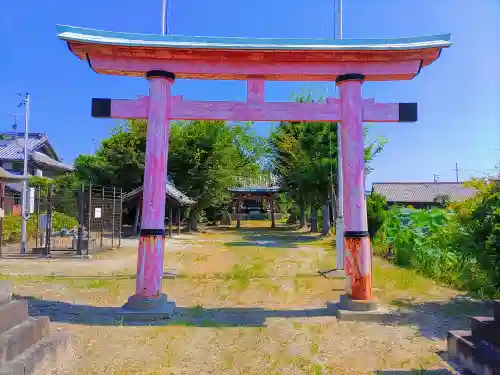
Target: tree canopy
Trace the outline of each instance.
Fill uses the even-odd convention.
[[[275,171],[280,178],[283,186],[287,193],[296,200],[305,200],[318,205],[322,204],[329,198],[330,174],[335,191],[337,191],[337,179],[338,157],[337,140],[338,124],[323,122],[281,122],[270,136],[269,140],[274,160]],[[386,142],[384,139],[377,139],[369,143],[365,148],[365,166],[366,174],[371,172],[370,162],[381,152]],[[295,99],[299,102],[309,102],[313,101],[310,95],[301,94]],[[366,140],[368,133],[368,129],[364,128],[364,135]]]
[[[227,189],[237,183],[237,178],[241,176],[247,177],[260,173],[260,162],[266,151],[266,143],[264,139],[256,135],[248,123],[227,124],[223,121],[185,121],[171,123],[170,127],[168,165],[168,177],[178,188],[197,201],[197,208],[202,209],[227,203],[229,196]],[[76,174],[79,180],[104,186],[113,185],[122,188],[125,192],[133,190],[142,184],[145,160],[147,122],[132,120],[112,130],[112,134],[101,142],[100,146],[94,155],[81,155],[75,160]]]

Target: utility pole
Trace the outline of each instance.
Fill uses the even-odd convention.
[[[338,202],[337,207],[336,230],[336,268],[340,270],[344,269],[344,229],[343,206],[343,182],[342,159],[342,154],[341,135],[340,128],[341,124],[339,121],[337,129],[337,143],[338,141],[337,150],[338,174],[338,182],[337,186],[338,190],[337,199]],[[336,39],[342,39],[342,0],[336,0],[337,4],[336,21]]]
[[[20,253],[23,254],[26,252],[27,244],[27,230],[28,208],[28,142],[29,115],[30,103],[30,95],[26,92],[25,99],[18,105],[20,106],[25,105],[25,119],[24,142],[24,163],[23,176],[24,178],[22,192],[22,202],[21,225],[21,232]]]
[[[166,17],[167,19],[167,0],[162,0],[162,26],[161,31],[162,29],[162,35],[166,35],[167,33],[167,26],[166,21],[167,23]]]

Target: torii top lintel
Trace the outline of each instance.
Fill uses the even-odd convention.
[[[58,37],[67,42],[71,51],[81,59],[86,60],[96,73],[131,76],[144,76],[146,72],[153,70],[164,70],[174,73],[177,78],[196,79],[214,79],[245,80],[256,77],[266,80],[297,81],[334,81],[338,76],[350,73],[363,74],[366,81],[410,80],[416,76],[422,68],[429,65],[439,57],[442,49],[451,46],[450,34],[422,37],[384,39],[272,39],[172,36],[112,32],[68,26],[58,26]]]

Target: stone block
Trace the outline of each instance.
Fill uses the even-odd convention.
[[[0,305],[6,304],[7,303],[11,300],[12,294],[12,282],[9,280],[0,280]]]
[[[500,322],[500,300],[495,300],[494,302],[493,300],[494,317],[496,321]]]
[[[493,317],[471,317],[471,326],[472,338],[475,340],[483,340],[488,342],[500,349],[500,321],[495,321]]]
[[[3,333],[16,326],[28,319],[28,302],[25,300],[13,300],[6,304],[0,306],[0,333]]]
[[[449,357],[457,361],[469,371],[476,375],[500,375],[500,351],[491,345],[483,341],[478,341],[474,340],[470,331],[450,331],[448,334],[447,344]]]
[[[50,321],[48,317],[37,317],[35,318],[30,318],[22,323],[0,334],[0,367],[3,362],[10,361],[49,334]]]
[[[151,321],[164,320],[170,318],[174,312],[176,306],[174,301],[169,301],[166,295],[162,294],[157,298],[142,298],[135,296],[131,296],[128,301],[117,313],[117,319],[122,319],[125,321]]]
[[[338,307],[340,310],[357,311],[374,311],[378,310],[379,306],[378,302],[375,300],[353,300],[350,296],[346,295],[341,295],[339,300]]]
[[[56,369],[70,369],[73,363],[72,359],[74,354],[71,343],[71,337],[67,332],[61,331],[57,331],[43,339],[9,362],[4,363],[0,368],[0,375],[22,375],[47,374]]]

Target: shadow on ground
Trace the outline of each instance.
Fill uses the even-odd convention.
[[[284,248],[288,249],[293,248],[306,247],[324,238],[319,235],[311,235],[294,231],[277,231],[273,233],[272,231],[253,231],[241,230],[240,233],[242,237],[242,240],[225,242],[225,246],[232,247],[246,247],[255,246],[277,248]]]
[[[119,307],[106,307],[83,305],[51,300],[43,300],[28,296],[15,295],[14,299],[27,299],[31,316],[47,316],[55,322],[75,324],[109,326],[130,325],[134,326],[149,325],[159,326],[166,325],[171,325],[205,327],[264,327],[268,318],[297,318],[310,317],[333,316],[335,311],[328,307],[320,308],[289,310],[273,310],[261,308],[204,308],[200,306],[190,307],[177,307],[172,318],[166,321],[161,321],[153,323],[148,323],[129,321],[122,321]]]
[[[391,302],[392,306],[398,308],[397,313],[403,318],[399,323],[416,326],[422,336],[431,339],[445,340],[447,337],[447,332],[451,330],[465,330],[469,329],[470,321],[470,316],[486,316],[493,315],[492,305],[487,301],[475,300],[465,295],[461,295],[446,301],[413,302],[411,299],[396,299]]]
[[[379,375],[451,375],[456,374],[456,373],[448,369],[439,369],[431,370],[419,369],[416,369],[412,370],[378,370],[374,372],[374,374]]]
[[[29,296],[22,296],[16,295],[15,298],[28,300],[30,314],[34,316],[44,315],[49,317],[52,321],[75,324],[111,326],[116,325],[173,325],[207,327],[264,327],[268,318],[302,318],[335,316],[336,305],[329,304],[319,308],[285,310],[279,310],[256,307],[220,308],[205,308],[201,306],[189,307],[177,307],[171,320],[153,323],[125,322],[121,319],[119,307],[103,307],[49,300],[44,300]],[[391,326],[396,325],[413,325],[425,338],[444,340],[448,330],[467,329],[469,324],[468,318],[472,315],[484,315],[488,308],[484,302],[469,300],[462,297],[441,303],[431,302],[416,304],[401,300],[394,301],[401,309],[387,314],[380,320],[379,324]]]

